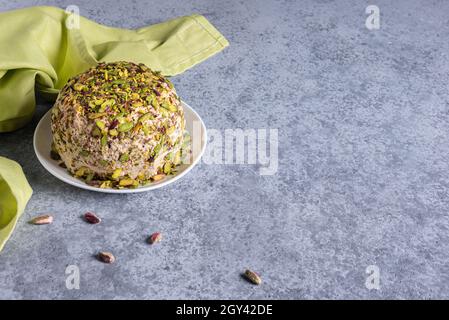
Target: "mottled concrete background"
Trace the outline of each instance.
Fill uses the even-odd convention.
[[[279,128],[279,170],[275,176],[259,176],[257,166],[200,165],[177,183],[156,191],[137,195],[107,195],[80,190],[58,181],[41,167],[32,150],[32,133],[39,118],[49,105],[41,105],[33,123],[18,132],[0,135],[0,154],[20,161],[35,192],[13,236],[0,256],[0,298],[251,298],[286,299],[323,298],[449,298],[449,124],[448,1],[262,1],[0,1],[1,11],[31,5],[79,5],[83,15],[107,25],[134,28],[193,13],[202,13],[229,39],[231,46],[222,53],[173,80],[181,96],[200,113],[209,128]],[[81,289],[69,291],[65,287],[65,267],[74,264],[81,269]],[[369,31],[365,26],[367,4],[377,4],[381,12],[381,30]],[[365,288],[367,265],[377,265],[380,269],[380,291]],[[49,212],[56,217],[54,225],[38,227],[25,224],[31,216]],[[262,275],[264,282],[260,287],[249,285],[239,275],[248,266]],[[113,251],[118,261],[113,265],[104,265],[94,259],[92,254],[101,249]],[[104,223],[97,226],[86,225],[79,217],[85,210],[94,210],[103,217]],[[160,229],[165,237],[160,245],[149,247],[145,242],[146,235]]]

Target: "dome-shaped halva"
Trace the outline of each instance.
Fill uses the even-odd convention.
[[[62,89],[52,110],[53,149],[58,153],[69,172],[90,184],[105,188],[117,188],[134,187],[151,181],[162,174],[169,174],[180,161],[185,125],[184,114],[180,99],[170,81],[158,73],[154,72],[144,65],[127,62],[117,62],[113,63],[102,63],[71,79]]]

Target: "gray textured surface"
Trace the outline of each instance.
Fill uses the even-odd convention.
[[[200,165],[176,184],[142,195],[106,195],[79,190],[55,179],[40,166],[32,151],[32,133],[38,119],[49,106],[41,106],[32,124],[18,132],[0,135],[0,154],[21,162],[35,192],[13,236],[0,256],[0,298],[407,298],[449,298],[449,146],[448,61],[449,1],[242,1],[101,1],[31,1],[0,1],[1,11],[36,4],[79,4],[83,15],[108,25],[133,28],[192,13],[203,13],[229,39],[231,46],[222,53],[173,80],[180,95],[200,113],[209,128],[280,128],[279,170],[276,176],[260,176],[254,166]],[[365,28],[365,6],[374,3],[381,9],[381,30],[371,32]],[[65,267],[74,263],[81,268],[81,290],[65,289]],[[365,267],[377,264],[381,272],[381,291],[365,289]],[[248,285],[238,274],[248,266],[262,273],[264,284],[259,287]],[[24,223],[33,215],[51,212],[57,218],[52,226],[35,227]],[[116,265],[103,265],[91,256],[99,249],[112,250],[118,259]],[[85,210],[94,210],[103,217],[104,223],[97,226],[86,225],[79,217]],[[152,247],[145,244],[146,235],[160,229],[166,237],[160,245]]]

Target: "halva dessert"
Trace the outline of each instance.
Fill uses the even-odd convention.
[[[104,188],[120,188],[135,187],[159,179],[165,175],[170,174],[181,161],[181,156],[185,126],[184,112],[180,100],[171,82],[159,73],[154,72],[144,65],[127,62],[116,62],[114,63],[102,63],[71,79],[62,89],[52,110],[51,123],[53,138],[53,152],[58,154],[70,173],[92,185]]]

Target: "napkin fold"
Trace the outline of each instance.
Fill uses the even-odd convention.
[[[27,124],[35,112],[35,89],[53,100],[69,78],[84,71],[100,62],[128,61],[145,64],[154,70],[168,76],[179,74],[222,50],[230,44],[203,16],[193,15],[179,18],[134,30],[107,27],[56,7],[31,7],[23,9],[0,13],[0,81],[0,132],[13,131]],[[32,193],[31,189],[20,166],[15,162],[0,156],[0,252],[10,236]]]
[[[13,131],[23,126],[32,118],[35,107],[35,88],[51,98],[54,98],[70,77],[82,72],[95,65],[100,61],[109,62],[124,60],[139,63],[143,63],[167,76],[178,74],[224,49],[229,43],[205,17],[198,15],[182,17],[134,30],[121,29],[103,26],[78,15],[68,13],[64,10],[54,7],[31,7],[23,9],[0,13],[0,87],[0,132]]]
[[[21,167],[18,163],[3,157],[0,157],[0,252],[14,229],[18,219],[23,212],[28,201],[32,194],[32,190],[26,179]]]

